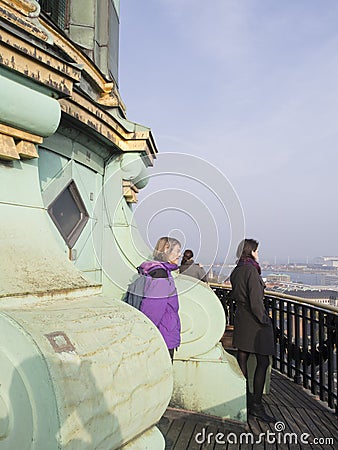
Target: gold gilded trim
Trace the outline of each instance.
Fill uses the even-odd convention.
[[[64,51],[66,54],[78,64],[83,65],[83,69],[92,79],[95,83],[100,89],[103,94],[110,93],[113,87],[114,83],[108,83],[97,69],[93,65],[89,64],[89,62],[80,50],[79,50],[71,43],[67,37],[61,35],[53,28],[40,17],[40,21],[53,37],[54,41],[54,44]]]
[[[137,203],[138,199],[137,200],[137,195],[139,191],[136,187],[131,181],[127,180],[122,180],[123,194],[125,198],[128,203]]]
[[[59,74],[49,68],[47,64],[41,63],[38,59],[32,60],[23,54],[9,47],[2,45],[0,35],[0,41],[1,63],[8,68],[28,77],[56,91],[61,95],[65,95],[67,96],[71,95],[73,87],[73,81],[67,77]]]
[[[51,55],[43,50],[3,29],[1,29],[0,32],[1,59],[1,63],[12,69],[21,71],[24,70],[29,70],[34,74],[33,64],[37,65],[38,71],[44,64],[49,73],[58,73],[59,77],[64,76],[76,82],[80,80],[81,76],[81,70]],[[12,66],[16,63],[14,58],[18,55],[21,66],[17,68]],[[38,79],[39,75],[38,73],[31,78]],[[27,72],[23,73],[27,76]]]
[[[100,109],[94,104],[83,97],[78,92],[73,92],[72,98],[59,99],[62,111],[79,121],[88,126],[107,139],[120,149],[124,151],[131,151],[146,152],[152,164],[156,150],[149,130],[142,131],[128,132],[108,113]]]
[[[20,139],[34,143],[39,144],[43,143],[43,138],[37,135],[31,134],[11,127],[7,125],[1,124],[0,125],[0,132],[1,134],[10,136],[15,138]]]
[[[16,149],[20,157],[30,159],[34,158],[38,158],[39,156],[36,149],[35,145],[31,142],[24,141],[22,140],[17,144]]]
[[[40,9],[38,3],[26,1],[16,1],[0,0],[0,17],[25,31],[43,41],[52,43],[51,37],[41,24],[37,18]]]
[[[96,67],[85,56],[85,55],[72,44],[67,37],[61,35],[51,26],[40,17],[40,21],[52,36],[55,45],[65,52],[70,58],[83,67],[83,71],[88,75],[98,88],[99,92],[99,96],[96,101],[103,106],[112,107],[119,106],[125,114],[126,108],[121,98],[116,85],[114,82],[107,82],[107,81]]]
[[[29,14],[38,10],[39,9],[39,5],[35,2],[27,0],[0,0],[0,4],[3,3],[13,9],[19,12],[24,15],[28,16]]]
[[[15,143],[13,137],[6,135],[0,134],[0,159],[9,160],[19,160],[20,158],[18,152],[17,152]]]
[[[42,137],[25,132],[0,123],[0,160],[19,160],[21,156],[21,158],[27,159],[38,158],[39,156],[35,144],[39,144],[43,142]]]

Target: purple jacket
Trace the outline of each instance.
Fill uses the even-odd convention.
[[[156,269],[165,269],[169,278],[153,278],[150,276],[146,281],[143,300],[140,309],[157,327],[161,333],[168,348],[171,349],[178,347],[181,341],[180,336],[181,326],[178,313],[179,307],[177,292],[173,278],[171,274],[171,270],[177,270],[178,266],[169,262],[151,261],[146,261],[140,265],[146,275]]]

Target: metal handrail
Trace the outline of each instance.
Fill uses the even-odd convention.
[[[338,354],[337,350],[338,344],[338,308],[330,305],[322,305],[314,301],[275,292],[266,291],[264,298],[265,305],[274,325],[276,352],[273,358],[273,368],[286,375],[297,383],[302,385],[328,404],[338,415],[337,382]],[[219,298],[224,308],[229,324],[233,324],[237,302],[229,296],[232,288],[216,283],[209,284]]]
[[[290,295],[273,291],[265,291],[265,295],[268,295],[280,298],[290,299],[298,302],[316,306],[317,307],[327,310],[334,311],[332,312],[338,313],[338,307],[333,306],[328,304],[323,307],[322,306],[322,305],[314,300],[301,298],[302,297],[294,296]],[[214,288],[219,288],[224,289],[231,292],[231,288],[224,285],[224,284],[213,282],[208,283],[208,284],[214,291]]]

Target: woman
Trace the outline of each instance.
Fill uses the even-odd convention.
[[[168,348],[171,359],[173,360],[174,351],[179,346],[181,341],[180,336],[181,325],[178,313],[179,307],[177,292],[171,272],[178,269],[178,262],[181,255],[181,245],[179,241],[173,238],[167,237],[163,237],[158,240],[153,253],[154,261],[146,261],[141,264],[140,268],[144,275],[148,275],[145,285],[144,295],[140,309],[157,327],[161,333]]]
[[[259,243],[253,239],[245,239],[240,244],[237,251],[238,262],[230,277],[232,288],[232,292],[231,296],[236,302],[236,310],[234,322],[233,346],[238,348],[237,360],[244,375],[247,379],[247,362],[250,354],[254,354],[257,362],[253,382],[253,395],[248,394],[248,409],[250,414],[266,422],[273,422],[275,419],[267,414],[262,403],[262,397],[266,374],[269,364],[269,355],[274,355],[274,340],[273,329],[271,320],[264,307],[263,301],[264,293],[264,284],[260,275],[261,271],[258,261],[258,247]]]
[[[207,283],[207,278],[206,274],[204,270],[199,264],[195,263],[194,263],[192,250],[187,249],[184,253],[182,259],[181,264],[179,268],[180,273],[190,276],[203,281]]]

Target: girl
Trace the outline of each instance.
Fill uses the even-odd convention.
[[[264,284],[260,275],[261,271],[258,261],[258,241],[251,239],[246,239],[240,243],[237,252],[238,262],[230,277],[232,288],[232,292],[231,296],[236,302],[236,310],[234,322],[234,326],[233,345],[238,348],[237,359],[243,374],[247,379],[247,361],[250,354],[255,354],[257,365],[255,370],[253,384],[253,393],[252,398],[248,393],[248,409],[250,414],[266,422],[273,422],[275,419],[267,414],[262,403],[262,396],[267,369],[269,365],[269,355],[274,355],[274,340],[273,329],[271,320],[264,307],[263,301],[264,295]]]
[[[174,351],[180,344],[181,340],[180,335],[181,325],[178,313],[179,307],[177,292],[171,272],[178,269],[178,262],[181,255],[181,245],[179,241],[173,238],[167,237],[163,237],[158,240],[153,253],[153,261],[145,261],[140,267],[145,275],[150,275],[146,281],[145,285],[144,294],[140,310],[155,324],[161,333],[168,348],[171,359],[173,360]]]

